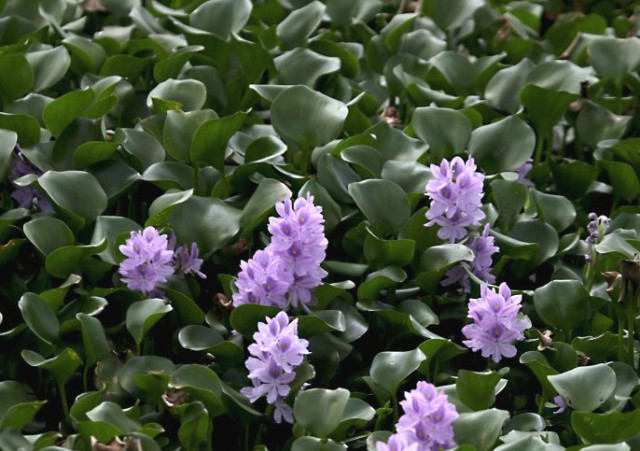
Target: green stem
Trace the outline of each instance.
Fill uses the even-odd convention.
[[[83,386],[84,392],[87,392],[88,390],[88,383],[87,378],[88,380],[88,374],[89,366],[87,363],[84,368],[83,375]]]
[[[193,182],[192,180],[193,186],[194,194],[199,196],[198,182],[199,170],[199,166],[195,165],[193,169]]]
[[[66,422],[70,424],[70,415],[67,401],[66,396],[66,389],[63,382],[60,380],[56,380],[56,381],[58,388],[59,395],[61,400],[61,404],[64,415]]]
[[[630,312],[628,319],[627,344],[627,356],[629,365],[633,368],[635,368],[634,349],[634,333],[635,323],[634,325],[635,320],[634,315]]]
[[[399,407],[398,403],[397,394],[396,393],[392,394],[393,409],[394,423],[397,423],[399,418]]]
[[[538,133],[537,136],[537,140],[535,152],[534,163],[534,167],[536,167],[540,164],[542,156],[543,150],[543,146],[544,142],[543,135],[542,133]]]

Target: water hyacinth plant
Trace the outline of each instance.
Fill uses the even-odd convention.
[[[640,447],[640,180],[639,137],[640,3],[633,0],[5,0],[0,7],[0,450],[287,451],[396,450],[632,450]]]

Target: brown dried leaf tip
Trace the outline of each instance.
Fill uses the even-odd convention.
[[[402,122],[399,118],[399,112],[396,107],[391,106],[387,106],[384,110],[381,115],[382,119],[386,122],[392,127],[398,128],[402,126]]]
[[[176,408],[183,404],[187,401],[189,397],[188,393],[182,390],[171,390],[166,392],[162,395],[162,399],[165,404],[170,408]]]
[[[543,332],[539,332],[541,331],[537,330],[538,336],[539,334],[539,339],[540,341],[537,348],[539,351],[543,351],[546,349],[553,349],[553,341],[551,337],[552,337],[553,333],[551,330],[546,330]]]

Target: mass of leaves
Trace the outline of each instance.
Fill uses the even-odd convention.
[[[640,2],[626,0],[0,0],[0,450],[315,450],[376,449],[397,431],[414,428],[405,396],[434,388],[451,421],[458,450],[640,450],[640,247],[640,72]],[[322,211],[327,250],[310,303],[290,306],[285,317],[276,306],[249,303],[233,306],[240,264],[270,244],[269,217],[277,217],[276,203],[310,195]],[[455,157],[478,166],[474,189],[482,197],[468,238],[442,239],[441,218],[425,228],[432,201],[424,192],[438,165]],[[196,269],[173,272],[168,249],[156,281],[135,292],[135,262],[119,272],[125,241],[146,228],[163,233],[158,242],[186,247],[181,255]],[[296,351],[275,370],[286,374],[286,386],[269,394],[247,367],[273,363],[254,338],[260,324],[277,317]],[[471,318],[468,300],[497,295],[499,285],[511,310],[497,332],[513,339],[486,358],[464,345],[480,350],[482,316],[495,306],[477,300]],[[482,239],[500,249],[473,266]],[[279,337],[260,325],[264,344]]]

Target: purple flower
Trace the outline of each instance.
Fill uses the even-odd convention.
[[[565,402],[562,396],[558,395],[553,398],[553,400],[558,407],[559,408],[552,413],[557,414],[559,414],[565,411],[566,407],[567,407]]]
[[[192,273],[206,280],[206,275],[200,271],[203,260],[198,258],[199,250],[196,242],[191,243],[191,249],[190,253],[186,245],[181,245],[174,250],[173,263],[176,273],[185,275]]]
[[[30,186],[21,187],[12,182],[25,175],[33,174],[38,176],[42,175],[43,172],[29,162],[21,151],[17,143],[13,151],[13,157],[10,162],[10,173],[9,177],[15,189],[10,195],[17,202],[19,207],[28,209],[36,205],[42,212],[54,212],[53,208],[46,198],[37,189]]]
[[[267,249],[257,251],[251,260],[241,262],[241,271],[236,282],[238,292],[233,295],[234,306],[241,305],[247,303],[252,303],[277,306],[283,309],[287,308],[285,294],[287,293],[289,286],[288,280],[290,276],[283,271],[283,266],[279,257],[275,256]]]
[[[274,416],[275,421],[279,423],[283,420],[293,424],[292,409],[284,400],[291,390],[290,384],[295,378],[294,369],[301,364],[305,355],[309,354],[307,340],[300,339],[297,334],[297,319],[290,322],[286,312],[281,312],[273,318],[266,318],[266,323],[258,323],[258,331],[253,335],[254,341],[248,348],[251,355],[245,363],[252,386],[243,388],[241,392],[247,396],[252,403],[264,395],[269,403],[275,405]]]
[[[475,237],[464,244],[474,252],[474,260],[471,262],[462,262],[460,266],[453,267],[447,271],[446,277],[441,283],[444,287],[459,282],[462,286],[465,292],[470,292],[470,283],[468,275],[464,268],[465,267],[469,268],[475,276],[487,283],[491,283],[495,282],[495,276],[491,273],[492,259],[492,255],[500,250],[494,243],[495,238],[489,235],[489,225],[486,224],[481,235]]]
[[[319,265],[325,258],[328,242],[324,234],[324,219],[321,213],[322,209],[314,205],[312,195],[305,198],[298,198],[293,205],[290,199],[275,204],[279,217],[270,217],[268,229],[272,235],[271,243],[263,250],[257,251],[253,258],[247,262],[241,262],[241,271],[236,282],[238,292],[234,294],[233,298],[235,306],[247,303],[254,303],[277,306],[285,310],[289,304],[295,307],[300,306],[308,311],[308,307],[312,302],[311,290],[320,285],[322,280],[327,274]]]
[[[405,399],[400,402],[404,412],[396,426],[397,433],[391,436],[387,444],[377,444],[377,451],[398,450],[426,451],[455,448],[456,444],[453,437],[454,433],[452,423],[459,417],[454,405],[449,402],[447,396],[443,393],[438,393],[437,388],[433,385],[420,380],[414,390],[405,393]]]
[[[481,351],[483,357],[491,357],[494,362],[499,362],[502,357],[512,357],[516,355],[516,349],[512,342],[525,339],[523,333],[528,326],[528,321],[518,317],[521,306],[521,295],[511,296],[511,292],[506,283],[502,283],[497,293],[485,285],[481,286],[481,298],[471,299],[469,303],[469,316],[474,322],[463,327],[462,332],[468,340],[462,342],[474,351]]]
[[[483,187],[484,175],[476,171],[476,166],[471,156],[466,163],[459,157],[454,157],[450,163],[446,160],[442,160],[440,166],[431,165],[431,171],[434,178],[427,183],[426,194],[431,200],[430,208],[425,215],[429,221],[424,225],[429,227],[435,224],[441,225],[437,235],[442,239],[448,240],[452,243],[463,238],[467,235],[466,227],[473,227],[478,226],[485,215],[480,208],[483,195]]]
[[[533,165],[533,160],[529,159],[523,165],[516,169],[516,173],[519,175],[517,181],[524,185],[528,187],[535,187],[532,181],[526,178],[527,173],[532,169]]]
[[[587,226],[587,231],[589,232],[589,236],[585,239],[588,246],[588,251],[585,255],[585,260],[591,264],[595,258],[597,254],[593,245],[600,243],[607,232],[610,226],[611,219],[604,215],[598,216],[593,212],[588,215],[590,221]]]
[[[154,291],[159,283],[165,282],[174,271],[172,261],[174,252],[168,248],[168,240],[166,235],[161,235],[154,227],[148,227],[140,232],[132,231],[130,236],[125,245],[120,245],[119,249],[127,258],[120,263],[119,272],[122,276],[129,289],[147,294]]]

